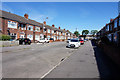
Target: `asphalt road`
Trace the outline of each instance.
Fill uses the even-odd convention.
[[[118,66],[107,56],[98,48],[90,41],[87,41],[86,43],[79,48],[78,49],[74,49],[66,48],[66,43],[64,42],[57,42],[45,44],[38,44],[26,45],[10,47],[6,47],[2,48],[2,74],[3,78],[39,78],[48,79],[52,78],[56,79],[61,78],[67,78],[72,80],[73,78],[76,79],[94,79],[95,77],[95,80],[101,78],[119,78],[120,72],[120,70]]]
[[[99,77],[99,72],[97,67],[96,60],[94,55],[94,51],[92,45],[90,41],[87,42],[82,46],[73,54],[67,59],[64,61],[57,67],[53,70],[47,75],[43,78],[82,78],[80,79],[85,78],[89,78],[87,79],[92,78],[90,79],[95,78],[99,78],[100,76]]]
[[[54,67],[61,63],[63,60],[72,54],[76,51],[78,50],[76,49],[67,49],[66,47],[66,43],[64,42],[53,42],[55,43],[41,44],[24,45],[22,46],[6,47],[5,47],[1,50],[3,51],[2,56],[2,74],[3,78],[39,78],[43,77],[49,72],[53,69],[54,69]]]

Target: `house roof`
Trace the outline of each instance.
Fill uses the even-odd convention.
[[[29,19],[27,19],[23,17],[17,15],[9,12],[3,11],[0,10],[0,17],[12,20],[22,23],[29,24],[31,24],[35,26],[39,26],[42,27],[42,23],[40,23],[36,21]]]
[[[15,14],[1,10],[0,11],[0,17],[11,20],[16,21],[20,23],[29,24],[36,26],[42,27],[43,23],[40,23],[34,20],[28,19],[25,18]],[[50,29],[62,32],[66,32],[68,31],[62,30],[64,29],[60,29],[47,25],[44,26],[48,29]],[[70,33],[72,34],[70,31],[69,32]]]

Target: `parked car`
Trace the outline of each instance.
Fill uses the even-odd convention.
[[[48,39],[51,41],[54,41],[54,39],[52,38]]]
[[[84,43],[84,40],[81,39],[79,40],[81,45],[85,44]]]
[[[80,43],[78,39],[72,39],[68,42],[66,47],[71,48],[76,48],[80,47]]]
[[[30,45],[31,44],[31,40],[28,38],[19,38],[16,40],[19,40],[19,44],[21,45],[25,44],[26,46],[26,44]]]
[[[38,42],[43,43],[49,43],[49,39],[46,38],[44,39],[45,38],[38,40]]]
[[[67,41],[65,42],[69,43],[71,39],[67,39]]]

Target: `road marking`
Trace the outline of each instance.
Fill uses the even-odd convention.
[[[68,58],[73,54],[75,53],[73,52],[74,53],[70,54],[64,58],[65,59],[61,61],[51,69],[40,78],[42,79],[46,76],[58,66]],[[62,59],[63,59],[63,58],[62,57]]]

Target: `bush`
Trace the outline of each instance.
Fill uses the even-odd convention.
[[[12,38],[8,35],[0,35],[0,40],[5,41],[10,40]]]

